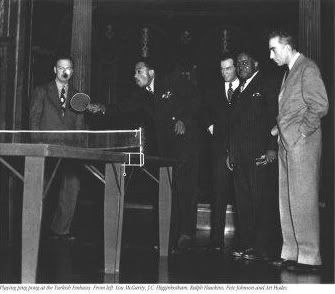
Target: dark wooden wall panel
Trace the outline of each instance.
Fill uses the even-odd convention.
[[[1,75],[0,94],[0,128],[9,130],[12,129],[21,129],[27,127],[27,110],[29,102],[29,86],[30,72],[31,27],[33,0],[0,0],[1,15],[4,16],[0,21],[1,25],[0,46],[0,71]],[[22,184],[2,167],[0,167],[0,189],[1,231],[0,240],[6,240],[13,241],[20,233],[20,215]],[[21,139],[19,135],[5,135],[1,134],[0,139],[4,139],[8,142],[19,142]],[[13,162],[19,169],[20,167],[20,162]]]

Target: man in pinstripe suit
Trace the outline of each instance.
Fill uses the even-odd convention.
[[[239,225],[240,249],[233,252],[233,256],[251,261],[269,258],[273,254],[269,245],[272,236],[276,198],[274,179],[276,166],[275,162],[276,156],[276,141],[270,134],[271,128],[275,122],[276,100],[276,94],[271,82],[266,79],[259,69],[259,64],[254,53],[244,51],[237,56],[237,72],[241,80],[240,88],[235,91],[233,98],[230,122],[229,160],[233,167],[235,195]]]

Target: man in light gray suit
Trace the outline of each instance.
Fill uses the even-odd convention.
[[[279,200],[281,224],[283,237],[283,243],[281,255],[281,259],[273,264],[286,268],[291,271],[310,272],[319,270],[322,264],[320,255],[319,236],[319,208],[318,203],[319,181],[320,161],[322,145],[321,140],[321,126],[320,119],[327,114],[328,102],[326,91],[317,65],[296,50],[294,39],[289,33],[277,31],[269,34],[269,44],[270,56],[279,66],[287,65],[288,69],[284,76],[278,100],[279,112],[276,125],[271,132],[274,136],[278,135],[279,185]]]

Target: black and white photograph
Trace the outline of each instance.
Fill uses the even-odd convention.
[[[185,292],[228,291],[296,291],[300,287],[317,290],[322,284],[329,291],[334,285],[334,192],[335,0],[0,0],[0,292],[51,291],[81,293],[113,291]]]

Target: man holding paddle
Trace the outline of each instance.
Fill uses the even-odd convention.
[[[171,253],[178,254],[185,254],[191,249],[195,236],[197,204],[197,197],[196,184],[198,180],[199,137],[197,121],[197,116],[200,106],[200,97],[198,91],[190,81],[182,77],[177,71],[167,75],[160,75],[156,62],[151,58],[141,58],[135,63],[134,72],[134,79],[137,86],[131,94],[130,99],[124,100],[117,105],[108,105],[88,104],[87,111],[94,114],[100,112],[107,117],[128,116],[128,127],[134,127],[143,126],[145,131],[145,153],[152,155],[157,155],[164,158],[176,158],[180,163],[174,170],[173,217],[173,223],[171,227],[171,236],[170,241]]]

